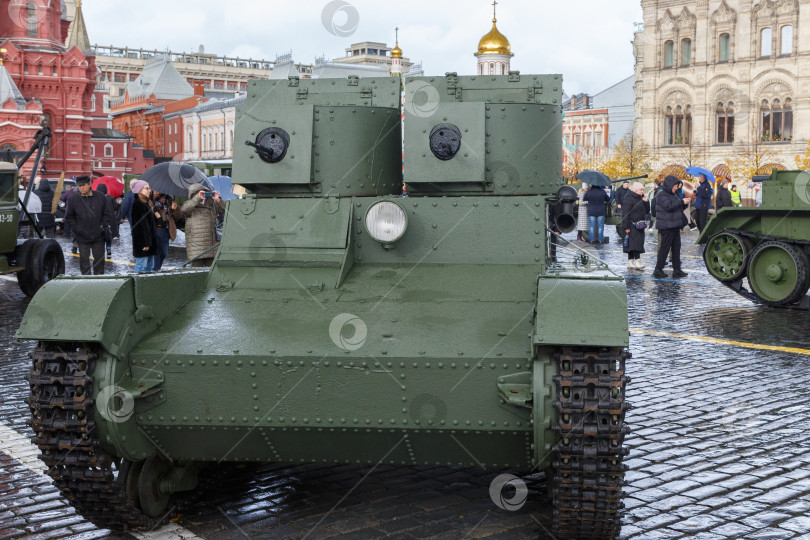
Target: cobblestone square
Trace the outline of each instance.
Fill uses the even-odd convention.
[[[705,272],[695,233],[684,233],[684,280],[652,279],[653,244],[642,258],[648,269],[629,273],[618,243],[586,247],[627,277],[632,358],[627,365],[630,428],[627,482],[621,539],[681,538],[810,538],[810,313],[757,307],[725,289]],[[550,538],[551,510],[542,473],[522,477],[530,487],[527,504],[516,513],[498,509],[487,492],[494,477],[506,471],[436,467],[406,467],[316,464],[300,466],[239,464],[207,468],[200,486],[173,509],[173,522],[157,531],[136,534],[137,538],[510,538]],[[12,339],[28,302],[12,280],[0,280],[0,385],[0,538],[105,538],[110,534],[79,517],[51,483],[28,438],[25,373],[31,344]],[[78,273],[78,261],[70,256],[70,245],[60,239],[68,259],[68,273]],[[177,265],[184,253],[173,247],[167,265]],[[129,271],[124,254],[120,263],[109,263],[117,271]],[[124,244],[115,253],[128,253]]]

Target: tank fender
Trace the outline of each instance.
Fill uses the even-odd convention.
[[[629,343],[629,334],[626,286],[622,279],[602,277],[593,278],[548,276],[541,275],[538,280],[536,308],[532,337],[534,346],[574,346],[627,347]]]
[[[208,274],[208,270],[144,275],[112,276],[61,276],[42,287],[29,304],[16,337],[25,340],[99,343],[110,353],[119,357],[126,356],[139,341],[160,327],[164,320],[189,301],[205,284]]]

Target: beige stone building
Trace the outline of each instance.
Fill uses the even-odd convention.
[[[635,71],[635,106],[637,134],[653,147],[655,159],[650,165],[655,171],[669,165],[685,165],[685,155],[697,155],[701,165],[709,169],[718,168],[745,153],[757,152],[767,156],[767,162],[795,168],[794,156],[804,151],[810,138],[810,0],[641,0],[644,21],[634,37]]]

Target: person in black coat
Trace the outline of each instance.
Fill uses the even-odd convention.
[[[723,207],[730,207],[734,206],[731,198],[731,194],[727,187],[730,182],[724,178],[719,184],[716,199],[716,211],[720,211]]]
[[[80,257],[80,268],[83,275],[90,275],[90,263],[89,259],[91,251],[93,258],[93,273],[99,275],[104,273],[104,228],[112,225],[113,216],[112,209],[104,196],[92,190],[89,176],[81,176],[76,179],[79,192],[71,198],[66,212],[65,223],[71,230],[77,243]]]
[[[623,210],[623,203],[624,199],[631,191],[628,180],[624,180],[619,188],[616,189],[615,194],[615,199],[617,203],[617,214],[621,215]]]
[[[104,195],[107,199],[107,201],[111,206],[114,218],[113,223],[110,230],[106,232],[105,239],[107,257],[111,257],[112,238],[117,237],[118,219],[120,206],[115,199],[108,194],[108,188],[106,184],[100,183],[97,187],[97,192]]]
[[[154,265],[154,261],[158,245],[156,220],[154,214],[154,207],[151,197],[151,189],[145,181],[139,180],[133,180],[130,185],[134,194],[131,211],[131,226],[133,253],[135,260],[135,273],[152,272]]]
[[[37,222],[43,233],[46,238],[53,238],[55,235],[55,227],[56,223],[54,215],[51,211],[54,193],[51,188],[49,180],[40,178],[38,187],[35,192],[40,199],[42,204],[42,211],[37,214]]]
[[[646,223],[646,217],[649,212],[649,205],[642,183],[635,182],[624,198],[624,211],[622,215],[622,228],[626,234],[623,251],[628,254],[628,270],[640,270],[645,268],[640,259],[640,254],[645,252],[644,246],[645,240],[645,230],[638,228],[637,223]]]
[[[680,198],[675,194],[682,183],[676,176],[668,175],[664,181],[663,188],[655,198],[656,216],[656,227],[661,235],[656,265],[653,276],[657,278],[669,277],[663,271],[667,256],[671,249],[673,268],[674,268],[673,277],[677,278],[688,276],[681,268],[680,247],[680,230],[686,225],[687,219],[684,211],[689,205],[689,198]]]
[[[708,213],[712,205],[712,197],[714,192],[705,175],[701,174],[699,176],[699,183],[695,191],[696,195],[695,205],[697,226],[700,232],[702,232],[708,221]]]

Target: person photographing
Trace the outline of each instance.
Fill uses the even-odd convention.
[[[218,214],[225,211],[225,204],[218,192],[207,190],[202,184],[193,184],[189,189],[189,199],[180,207],[186,218],[186,224],[185,228],[187,259],[192,261],[192,267],[210,267],[217,251],[212,248],[216,242],[216,220]]]

